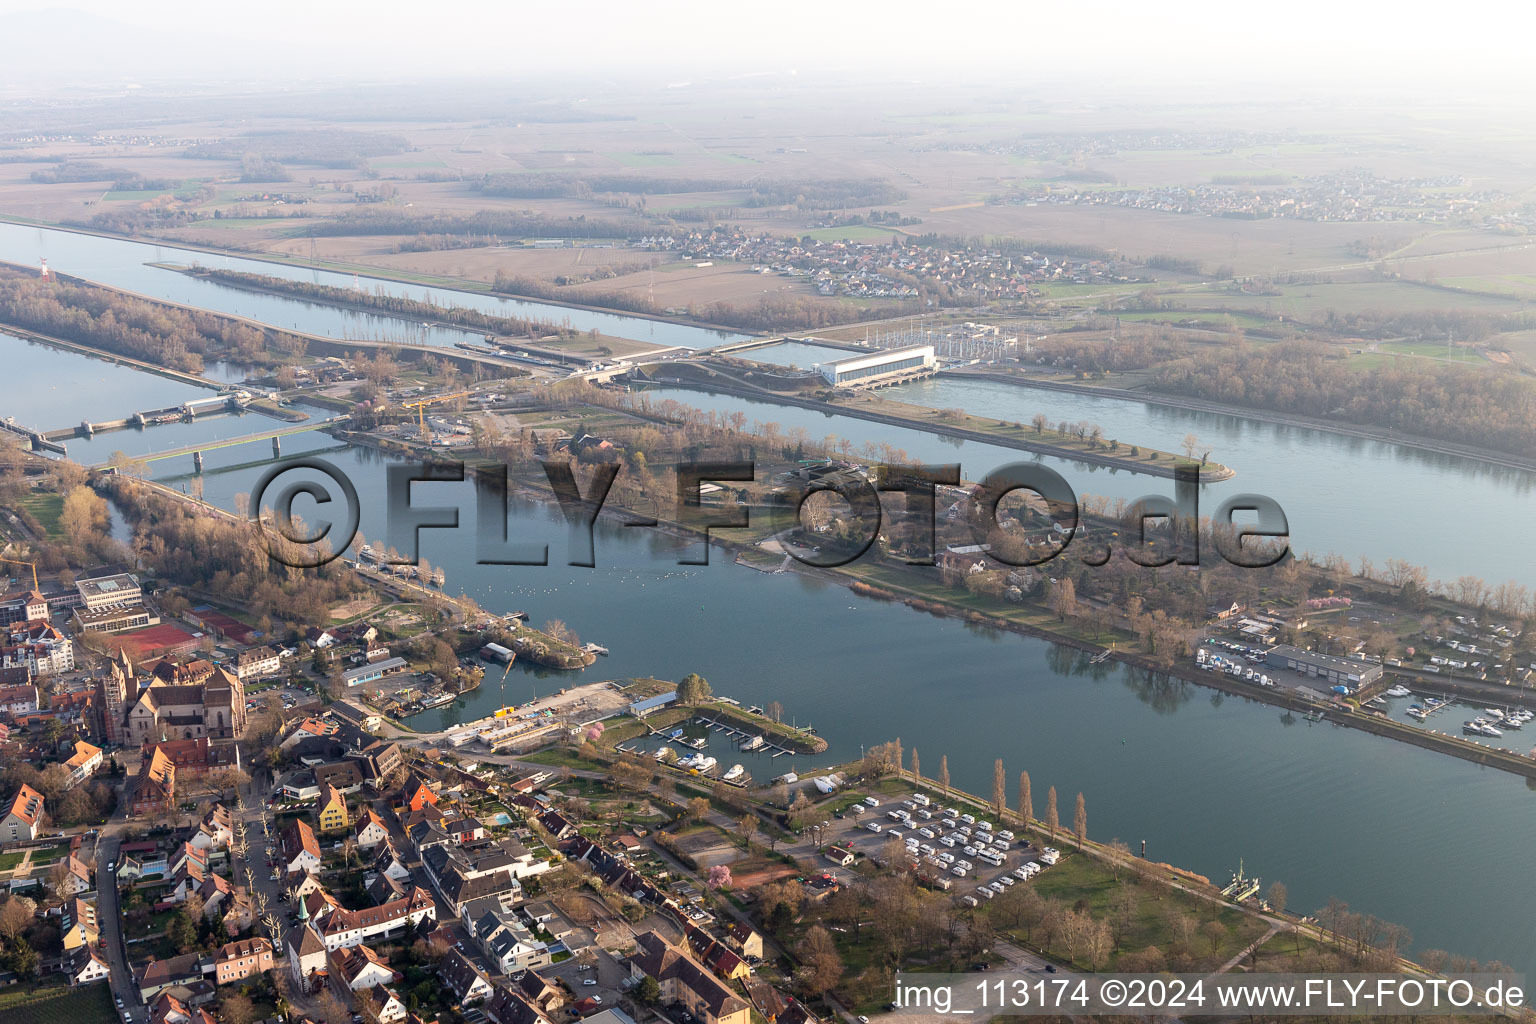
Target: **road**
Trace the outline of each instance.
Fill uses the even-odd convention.
[[[139,999],[129,966],[115,868],[120,859],[120,848],[123,836],[130,829],[124,799],[128,782],[133,776],[131,771],[123,775],[123,783],[117,808],[111,818],[97,833],[94,851],[97,874],[97,915],[99,934],[110,969],[109,983],[114,997],[121,1000],[134,1022],[143,1022],[147,1014]]]

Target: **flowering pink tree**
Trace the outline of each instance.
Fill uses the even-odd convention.
[[[729,866],[722,864],[712,866],[709,870],[707,878],[707,886],[714,890],[730,888],[733,882]]]

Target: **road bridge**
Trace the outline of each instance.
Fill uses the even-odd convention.
[[[274,457],[281,457],[280,438],[287,436],[317,430],[344,422],[346,417],[340,416],[325,420],[264,430],[233,438],[208,440],[134,457],[136,461],[155,462],[187,455],[193,455],[195,471],[201,472],[204,452],[271,439]],[[106,469],[110,463],[101,463],[91,467],[95,469]]]

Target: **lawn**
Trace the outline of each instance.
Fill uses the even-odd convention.
[[[0,872],[12,870],[19,865],[26,855],[26,851],[17,851],[3,854],[0,854]]]
[[[884,242],[901,233],[892,229],[863,225],[851,225],[847,226],[823,228],[809,231],[805,233],[814,239],[822,241],[838,241],[843,240]]]
[[[63,501],[63,495],[52,492],[32,491],[18,501],[19,507],[31,515],[38,521],[51,537],[61,536],[60,523]]]
[[[0,1020],[15,1021],[24,1020],[34,1024],[115,1024],[117,1018],[107,984],[94,984],[76,988],[51,985],[29,988],[21,986],[0,991]]]
[[[602,768],[600,764],[583,759],[572,749],[561,747],[552,747],[527,755],[520,755],[518,760],[526,762],[556,767],[569,767],[575,769],[593,769]]]

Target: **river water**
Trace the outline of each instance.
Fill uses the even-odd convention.
[[[1057,786],[1063,808],[1084,792],[1091,836],[1147,843],[1148,854],[1221,879],[1242,860],[1250,874],[1287,883],[1292,908],[1312,911],[1332,896],[1412,929],[1418,943],[1536,970],[1536,928],[1528,863],[1536,838],[1536,804],[1525,780],[1351,730],[1302,721],[1268,706],[1111,665],[1089,666],[1080,655],[1045,642],[983,629],[854,596],[839,586],[736,566],[716,550],[708,567],[678,566],[681,542],[650,531],[599,524],[595,570],[568,567],[565,527],[549,505],[515,503],[510,530],[515,537],[549,543],[551,566],[479,566],[474,555],[475,505],[470,484],[417,484],[414,503],[460,507],[461,531],[422,531],[422,555],[447,573],[449,592],[468,592],[490,611],[528,610],[535,625],[556,617],[612,651],[580,679],[703,673],[719,692],[750,703],[783,702],[787,716],[815,726],[831,747],[817,758],[741,755],[717,737],[709,751],[725,765],[741,761],[757,778],[818,769],[859,755],[860,747],[899,735],[932,775],[945,754],[955,782],[978,793],[990,792],[992,759],[1003,757],[1010,777],[1029,769],[1040,814],[1047,786]],[[1324,512],[1279,485],[1302,480],[1309,457],[1342,482],[1363,481],[1348,500],[1374,508],[1387,500],[1369,489],[1394,480],[1414,491],[1469,485],[1510,507],[1530,489],[1528,476],[1436,461],[1405,450],[1237,419],[1229,424],[1126,402],[1052,413],[1059,396],[1016,391],[956,391],[943,379],[910,388],[908,399],[987,412],[988,397],[1019,404],[1006,418],[1027,420],[1037,409],[1055,418],[1099,420],[1109,434],[1169,447],[1191,428],[1213,443],[1216,458],[1235,465],[1244,489],[1273,490],[1301,530]],[[903,447],[918,458],[962,462],[968,475],[1023,454],[854,420],[679,391],[674,397],[703,407],[746,408],[751,418]],[[372,450],[341,446],[322,434],[285,437],[285,453],[317,452],[352,478],[360,494],[364,536],[383,539],[384,459]],[[504,700],[520,701],[578,678],[517,664],[503,689],[494,677],[460,703],[420,715],[412,725],[434,729],[481,716]],[[228,508],[249,493],[270,451],[260,444],[208,452],[203,496]],[[77,421],[104,396],[126,394],[125,408],[150,406],[164,379],[127,369],[101,392],[60,387],[43,405],[61,425]],[[1130,496],[1167,490],[1169,481],[1063,463],[1058,468],[1079,491]],[[157,440],[169,426],[70,443],[72,457],[99,462],[103,443],[134,454],[170,445]],[[14,341],[4,350],[83,381],[108,364]],[[1395,550],[1363,528],[1332,545],[1363,544],[1425,563],[1438,556],[1440,535]],[[1459,571],[1529,578],[1525,563],[1473,548]],[[198,439],[250,431],[231,418],[180,425]],[[190,458],[152,463],[158,480],[190,488]],[[39,399],[11,393],[0,399],[0,415]],[[295,511],[314,520],[320,511],[299,500]]]
[[[461,341],[480,341],[481,334],[451,328],[427,327],[411,319],[347,310],[294,298],[254,292],[202,280],[148,264],[163,263],[229,269],[327,285],[410,297],[446,306],[463,306],[502,316],[531,318],[660,345],[702,348],[745,339],[749,336],[691,326],[430,286],[364,278],[331,271],[201,252],[165,245],[116,239],[27,225],[0,223],[0,260],[31,266],[44,257],[54,271],[155,297],[251,318],[271,325],[347,340],[376,340],[405,345],[449,346]]]

